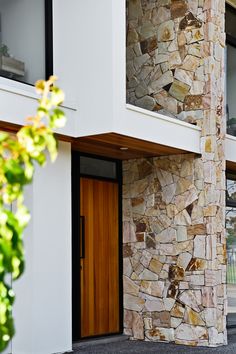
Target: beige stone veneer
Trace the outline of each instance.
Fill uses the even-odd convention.
[[[123,179],[124,269],[124,321],[125,333],[136,339],[171,341],[182,344],[216,346],[227,343],[226,326],[227,301],[226,296],[225,186],[225,119],[223,110],[224,84],[224,0],[219,0],[156,0],[128,0],[127,42],[127,96],[129,102],[151,110],[164,110],[180,118],[199,125],[202,129],[201,142],[201,156],[186,155],[134,160],[123,162]]]

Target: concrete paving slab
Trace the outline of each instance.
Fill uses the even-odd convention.
[[[158,343],[139,341],[132,341],[128,340],[115,342],[105,343],[99,343],[90,345],[89,346],[87,342],[83,347],[82,345],[77,349],[74,350],[73,354],[104,354],[108,353],[115,354],[130,354],[134,353],[141,354],[147,354],[151,353],[162,354],[186,354],[190,353],[207,354],[231,354],[236,353],[236,334],[231,334],[228,339],[229,341],[228,345],[215,348],[197,347],[191,347],[166,343]]]

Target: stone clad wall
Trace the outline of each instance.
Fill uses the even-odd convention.
[[[201,126],[201,156],[197,157],[187,154],[179,156],[124,161],[123,206],[124,230],[124,320],[125,333],[136,339],[175,341],[182,344],[215,346],[227,343],[226,326],[227,300],[226,295],[226,250],[225,227],[225,140],[226,120],[224,114],[224,47],[225,43],[224,24],[225,0],[127,0],[127,96],[128,102],[153,111],[161,111],[197,125]]]
[[[214,346],[227,342],[225,329],[226,321],[225,313],[226,293],[225,279],[226,263],[226,249],[222,233],[224,218],[220,194],[211,195],[211,199],[204,189],[204,162],[199,158],[188,155],[160,158],[155,158],[126,161],[123,165],[123,211],[124,233],[123,255],[124,267],[124,330],[132,338],[141,340],[170,341],[181,344]],[[214,217],[216,230],[212,231],[212,223],[207,222]]]
[[[219,60],[220,49],[217,46],[212,59],[210,41],[217,41],[224,44],[224,36],[220,36],[224,30],[224,22],[223,10],[218,8],[216,4],[221,2],[220,6],[223,7],[225,1],[210,0],[127,0],[127,9],[127,102],[146,109],[166,114],[194,124],[202,125],[203,111],[208,108],[209,81],[208,74],[212,60]],[[218,13],[216,18],[212,18],[210,8],[214,8]]]

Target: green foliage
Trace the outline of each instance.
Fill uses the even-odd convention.
[[[24,269],[24,252],[22,234],[30,219],[30,213],[24,205],[24,198],[23,194],[25,185],[31,183],[34,176],[35,162],[42,166],[46,163],[46,154],[48,152],[52,161],[56,160],[57,152],[57,142],[54,136],[53,129],[64,126],[65,122],[65,117],[63,111],[58,107],[62,102],[64,98],[64,94],[59,88],[54,85],[56,79],[53,75],[48,81],[39,80],[36,84],[36,90],[40,95],[39,104],[36,115],[27,119],[27,125],[21,128],[15,137],[5,132],[0,132],[0,351],[5,349],[9,341],[14,336],[14,322],[12,316],[12,307],[14,300],[14,295],[13,291],[7,282],[7,278],[11,274],[13,280],[20,277]]]

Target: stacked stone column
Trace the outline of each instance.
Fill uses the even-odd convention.
[[[187,155],[131,160],[123,164],[124,282],[124,323],[125,331],[131,338],[143,340],[170,341],[183,344],[213,346],[226,344],[226,264],[225,217],[225,170],[224,141],[225,137],[224,94],[224,0],[219,0],[171,0],[128,0],[127,57],[127,95],[129,102],[147,109],[158,111],[198,125],[202,128],[201,139],[201,156]]]

